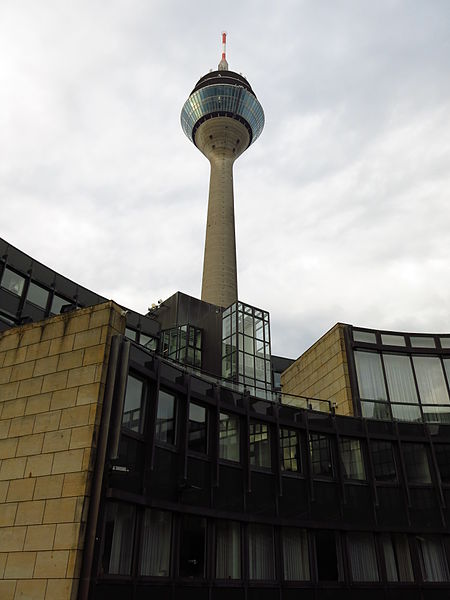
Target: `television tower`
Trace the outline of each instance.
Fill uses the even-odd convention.
[[[204,75],[197,83],[181,110],[181,123],[184,133],[209,160],[211,168],[201,299],[218,306],[227,307],[238,300],[233,185],[233,163],[260,135],[264,126],[264,112],[249,83],[242,75],[229,70],[226,58],[226,33],[222,33],[222,56],[217,70]]]

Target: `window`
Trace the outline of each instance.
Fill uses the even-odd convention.
[[[140,434],[143,432],[144,418],[143,394],[144,386],[144,382],[131,375],[128,375],[122,420],[122,426],[130,430]]]
[[[326,435],[310,433],[310,451],[312,474],[315,475],[331,477],[333,476],[333,469],[330,440]]]
[[[443,483],[450,483],[450,444],[435,444],[434,446],[435,454],[438,466],[441,479]]]
[[[435,348],[436,344],[434,338],[430,337],[418,336],[411,336],[410,338],[410,342],[412,347],[423,348]]]
[[[448,404],[450,403],[441,362],[439,358],[430,356],[424,357],[413,356],[413,361],[416,374],[420,397],[422,404]]]
[[[271,458],[270,441],[268,425],[261,423],[250,423],[249,433],[250,455],[250,463],[252,467],[271,468]]]
[[[309,559],[307,533],[303,530],[294,528],[282,528],[283,563],[284,569],[284,579],[290,581],[302,581],[310,579]]]
[[[361,399],[387,401],[387,397],[382,368],[380,355],[374,352],[354,351],[359,391]]]
[[[53,315],[59,315],[63,306],[71,304],[71,301],[64,298],[55,294],[54,294],[51,305],[50,313]]]
[[[189,449],[198,452],[203,453],[207,453],[207,413],[206,408],[190,402],[189,409],[189,420],[188,443]]]
[[[413,484],[431,484],[431,476],[426,448],[423,444],[413,443],[402,443],[402,450],[408,483]]]
[[[363,582],[378,581],[379,577],[375,549],[373,535],[369,533],[348,533],[347,536],[351,572],[353,581]]]
[[[334,531],[319,531],[315,533],[315,540],[318,581],[336,581],[340,579],[340,565],[338,561],[338,556]]]
[[[175,444],[175,410],[176,406],[175,401],[175,396],[159,389],[156,427],[156,440],[170,444]]]
[[[387,384],[391,401],[397,403],[418,403],[418,398],[413,375],[411,363],[409,356],[390,354],[384,354],[383,358],[386,371]]]
[[[392,443],[388,441],[371,441],[371,453],[375,479],[380,482],[393,482],[397,481],[397,474],[393,451]]]
[[[225,413],[220,413],[219,422],[219,454],[220,458],[238,462],[240,459],[239,426],[239,418]]]
[[[390,582],[409,582],[414,580],[412,565],[408,541],[406,535],[402,534],[382,534],[381,539],[386,569],[387,579]]]
[[[5,267],[2,278],[1,283],[1,287],[7,290],[20,297],[23,292],[25,282],[25,278],[6,267]]]
[[[27,301],[30,302],[43,309],[45,309],[47,305],[49,295],[49,291],[38,285],[33,282],[30,282],[27,293]]]
[[[172,516],[169,512],[151,509],[146,509],[144,516],[142,536],[142,549],[140,571],[141,575],[169,577],[172,521]]]
[[[420,564],[424,582],[432,582],[449,581],[449,575],[448,566],[441,539],[435,536],[421,536],[417,538]]]
[[[359,439],[341,438],[339,444],[340,452],[342,461],[344,476],[347,479],[366,480],[363,456]]]
[[[400,346],[406,346],[406,344],[404,336],[400,335],[392,334],[381,334],[381,340],[383,345]]]
[[[284,471],[297,472],[301,472],[301,460],[299,435],[297,431],[284,428],[280,428],[280,435],[281,457],[281,469]]]
[[[195,579],[204,578],[205,574],[205,554],[206,532],[206,518],[185,515],[182,520],[181,527],[180,559],[179,570],[180,576]]]
[[[104,547],[102,563],[104,572],[111,574],[124,575],[130,574],[134,539],[135,511],[134,506],[121,503],[108,503],[106,511],[106,517],[104,537]]]
[[[125,336],[129,339],[133,341],[136,341],[137,333],[138,332],[134,330],[127,327],[125,330]]]
[[[241,543],[240,524],[233,521],[217,521],[216,526],[216,579],[241,579]]]
[[[248,542],[249,564],[249,579],[256,580],[275,580],[274,548],[273,531],[272,526],[250,524],[248,528]]]
[[[372,343],[376,343],[376,337],[375,333],[366,331],[354,330],[353,331],[353,338],[355,342]]]

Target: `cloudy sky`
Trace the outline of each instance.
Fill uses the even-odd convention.
[[[220,61],[220,31],[227,30],[229,67],[247,76],[266,113],[264,134],[235,164],[235,192],[240,300],[271,311],[273,353],[295,357],[338,321],[375,328],[439,332],[450,332],[450,2],[446,0],[281,0],[199,1],[143,0],[21,0],[0,1],[0,236],[42,262],[83,285],[142,313],[154,302],[179,290],[198,297],[200,290],[209,170],[207,161],[185,137],[179,123],[180,109],[198,79]]]

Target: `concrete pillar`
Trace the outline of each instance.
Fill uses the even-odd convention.
[[[201,299],[216,305],[226,307],[237,301],[237,274],[233,185],[233,162],[249,146],[250,138],[247,128],[241,122],[229,117],[214,117],[201,124],[195,135],[195,144],[210,161],[211,169],[203,273]]]

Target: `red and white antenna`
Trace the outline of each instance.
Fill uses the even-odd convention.
[[[221,60],[218,66],[218,70],[228,70],[228,64],[226,60],[226,40],[227,34],[226,32],[222,32],[222,55]]]

